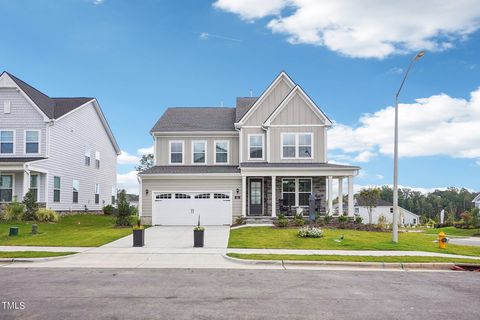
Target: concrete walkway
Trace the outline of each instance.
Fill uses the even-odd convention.
[[[452,237],[449,239],[449,243],[455,244],[458,245],[476,246],[480,246],[480,237],[463,237],[459,238],[455,237],[456,238]]]
[[[434,257],[457,258],[463,258],[476,259],[480,260],[480,257],[468,256],[430,252],[416,251],[384,251],[362,250],[302,250],[280,249],[233,249],[227,249],[227,253],[252,254],[275,254],[310,255],[329,255],[352,256],[415,256]]]

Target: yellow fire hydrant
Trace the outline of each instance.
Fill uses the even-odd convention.
[[[438,239],[439,247],[440,249],[444,249],[446,248],[446,244],[448,240],[445,233],[444,232],[440,232],[438,235]]]

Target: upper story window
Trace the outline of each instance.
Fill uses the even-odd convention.
[[[313,133],[282,133],[282,153],[281,158],[284,159],[303,159],[301,158],[309,159],[313,158],[312,154],[313,150]]]
[[[60,202],[61,190],[61,178],[57,176],[54,176],[54,183],[53,200],[55,202]]]
[[[192,163],[197,164],[206,164],[207,160],[206,159],[207,149],[207,145],[206,141],[192,141]]]
[[[91,153],[90,148],[88,145],[85,150],[85,164],[86,166],[90,166]]]
[[[249,135],[248,136],[248,159],[251,160],[264,160],[264,135],[262,134],[251,134]]]
[[[1,130],[0,133],[0,153],[3,154],[13,154],[14,152],[14,131],[12,130]]]
[[[215,146],[215,164],[228,164],[229,154],[229,141],[225,140],[226,141],[216,141],[214,142]]]
[[[95,168],[98,169],[100,168],[100,153],[101,152],[97,151],[95,153]]]
[[[13,199],[13,175],[0,175],[0,202],[11,202]]]
[[[170,141],[169,144],[169,156],[170,164],[183,164],[184,162],[184,141]]]
[[[40,135],[40,131],[38,130],[26,130],[25,133],[25,153],[28,154],[37,154],[39,153]]]

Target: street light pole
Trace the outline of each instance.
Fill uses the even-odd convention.
[[[398,200],[398,98],[406,80],[409,73],[414,63],[424,56],[425,51],[421,50],[423,51],[418,52],[416,56],[412,60],[408,68],[405,73],[404,77],[398,90],[395,96],[395,118],[394,141],[394,158],[393,197],[393,209],[392,242],[398,243],[398,219],[399,215]]]

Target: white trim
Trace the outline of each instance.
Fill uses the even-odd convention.
[[[277,216],[276,213],[277,208],[276,207],[277,203],[276,186],[276,176],[271,176],[271,207],[272,211],[271,215],[272,217],[276,217]]]
[[[36,173],[31,173],[27,176],[29,176],[28,189],[29,192],[32,188],[31,189],[31,184],[32,176],[36,176],[37,178],[37,188],[36,186],[37,194],[37,202],[41,202],[40,199],[40,174]]]
[[[248,187],[248,197],[247,201],[248,211],[248,216],[252,216],[251,212],[250,209],[251,186],[251,180],[252,178],[255,180],[262,180],[261,200],[261,202],[262,214],[259,216],[264,216],[265,206],[265,194],[264,196],[265,188],[265,182],[264,177],[248,177],[247,179],[248,181],[247,185]],[[254,215],[253,216],[257,216],[255,215]]]
[[[24,129],[24,136],[23,134],[24,140],[24,147],[23,154],[26,155],[41,155],[42,152],[41,147],[42,146],[41,141],[41,130],[39,129]],[[27,134],[26,136],[27,131],[34,132],[38,132],[38,153],[27,153]]]
[[[242,163],[243,161],[243,143],[244,145],[243,139],[243,135],[244,134],[240,133],[239,138],[239,159],[238,163]]]
[[[241,176],[245,176],[270,176],[272,175],[288,177],[303,176],[330,176],[328,175],[337,176],[341,176],[358,175],[358,169],[352,169],[336,170],[321,168],[305,168],[300,167],[298,168],[254,168],[258,170],[250,170],[251,168],[242,168]]]
[[[13,139],[12,137],[13,148],[12,153],[1,153],[0,151],[0,155],[15,155],[16,153],[16,130],[14,129],[6,129],[0,128],[0,137],[2,131],[13,132]],[[0,146],[1,144],[1,140],[0,141]],[[1,136],[0,138],[1,139]]]
[[[274,124],[267,126],[269,127],[274,127],[272,128],[278,127],[282,128],[283,127],[325,127],[325,124],[281,124],[273,125]]]
[[[208,144],[207,140],[192,140],[191,143],[191,164],[194,165],[207,165],[208,163]],[[202,143],[204,146],[204,156],[205,154],[204,162],[198,162],[200,163],[194,162],[194,147],[195,143]]]
[[[271,136],[270,131],[267,127],[266,134],[266,144],[265,149],[267,160],[267,162],[270,162],[271,158]]]
[[[151,132],[152,136],[163,137],[161,136],[178,137],[198,137],[198,135],[211,135],[217,137],[220,135],[225,135],[225,137],[227,137],[234,136],[238,134],[238,131],[154,131],[156,132]]]
[[[185,141],[183,140],[169,140],[169,144],[168,161],[169,165],[184,165],[185,163]],[[171,147],[172,143],[181,143],[182,145],[182,162],[180,163],[172,163],[171,160]]]
[[[216,179],[220,178],[229,179],[241,178],[241,173],[197,173],[195,174],[139,174],[138,176],[142,177],[142,179],[163,179],[161,178],[170,179],[174,178],[179,179],[197,179],[199,176],[203,179]]]
[[[54,175],[53,178],[53,189],[52,187],[53,195],[52,193],[53,197],[52,196],[53,203],[61,203],[61,198],[62,190],[61,192],[62,182],[62,177]],[[60,179],[60,188],[55,188],[55,179],[56,177]],[[59,190],[60,191],[59,196],[59,201],[55,201],[55,190]]]
[[[281,79],[285,79],[290,89],[294,88],[295,84],[289,76],[283,71],[274,79],[274,80],[270,85],[255,102],[252,107],[248,110],[246,114],[239,120],[238,124],[241,125],[245,123],[251,115],[255,112],[259,105],[263,102],[266,97],[276,86],[280,81]]]
[[[263,127],[261,126],[255,126],[251,125],[253,126],[242,126],[242,129],[260,129]]]
[[[281,132],[281,138],[280,155],[280,159],[285,160],[304,160],[302,159],[310,160],[314,159],[314,136],[313,132]],[[303,135],[301,134],[310,135],[311,139],[311,152],[310,157],[300,157],[299,154],[300,145],[299,144],[299,135]],[[287,135],[294,135],[295,137],[295,157],[285,157],[283,156],[284,136]]]
[[[3,109],[3,113],[6,114],[11,114],[11,101],[9,100],[4,100]]]
[[[231,154],[230,149],[230,140],[214,140],[213,143],[213,150],[214,164],[230,165],[230,155]],[[218,143],[223,143],[223,142],[227,143],[227,162],[217,162],[217,159],[216,154],[217,156],[216,145]]]
[[[295,95],[296,93],[300,93],[299,97],[303,99],[304,101],[317,116],[323,121],[326,126],[330,126],[333,124],[330,120],[320,109],[308,96],[299,85],[296,85],[290,92],[287,96],[274,111],[267,119],[263,124],[265,126],[270,126],[272,121],[275,119]]]
[[[143,215],[143,180],[141,176],[137,174],[137,180],[139,184],[139,208],[138,206],[139,213],[139,217],[142,217]],[[118,196],[118,189],[117,191],[117,198]]]
[[[328,130],[323,130],[324,146],[323,144],[324,157],[324,161],[322,162],[328,163],[328,155],[327,138],[327,134]]]
[[[241,194],[242,192],[241,199],[241,211],[242,217],[246,217],[247,209],[247,186],[247,178],[246,176],[242,176],[241,179],[242,182],[241,187]]]
[[[0,173],[0,176],[11,176],[12,186],[12,197],[11,201],[3,202],[0,201],[0,203],[9,203],[14,201],[16,195],[15,192],[15,174],[14,172],[10,173],[6,173],[2,172],[4,173]],[[22,201],[18,199],[18,195],[17,197],[17,200],[21,202]]]
[[[154,148],[154,155],[153,153],[154,159],[154,165],[157,165],[157,137],[155,136],[153,136],[154,146],[153,144]]]
[[[283,186],[284,180],[294,180],[295,186],[294,194],[295,196],[295,203],[294,207],[306,207],[307,205],[300,206],[300,200],[299,194],[300,196],[299,185],[299,180],[302,179],[306,180],[310,180],[311,190],[310,192],[313,192],[313,179],[310,177],[283,177],[281,183],[282,183],[281,190],[281,195],[283,200],[283,197],[284,191]],[[286,192],[289,193],[293,193],[291,192]],[[307,192],[303,192],[301,193],[305,193]]]
[[[265,134],[261,133],[263,134],[248,134],[248,146],[247,150],[248,156],[248,160],[259,161],[265,160]],[[250,147],[250,138],[253,136],[261,136],[262,138],[262,158],[251,158]]]

